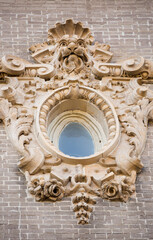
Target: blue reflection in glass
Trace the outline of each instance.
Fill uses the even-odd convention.
[[[59,150],[66,154],[70,156],[79,157],[83,157],[88,156],[92,154],[94,154],[94,146],[92,138],[88,131],[80,124],[75,122],[71,122],[65,127],[60,136],[59,141]]]

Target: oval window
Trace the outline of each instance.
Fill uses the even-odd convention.
[[[59,150],[66,154],[70,156],[79,157],[83,157],[88,156],[92,154],[94,154],[94,146],[92,138],[90,134],[85,127],[84,127],[80,124],[75,122],[71,122],[64,128],[60,135],[59,140]]]

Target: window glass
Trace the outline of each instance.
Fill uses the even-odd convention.
[[[80,124],[75,122],[71,122],[65,127],[61,134],[59,138],[59,150],[66,154],[70,156],[79,157],[83,157],[88,156],[92,154],[94,154],[94,146],[92,138],[87,129]]]

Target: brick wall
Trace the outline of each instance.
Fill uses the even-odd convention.
[[[152,157],[153,153],[152,149],[153,145],[153,124],[149,123],[148,138],[145,150],[142,157],[144,168],[137,178],[137,191],[136,198],[131,199],[128,203],[110,202],[102,199],[98,199],[91,217],[89,225],[83,226],[77,225],[75,217],[72,211],[70,198],[66,198],[62,202],[52,203],[39,203],[27,196],[25,178],[19,171],[17,167],[18,154],[13,148],[7,138],[2,123],[0,125],[0,240],[37,239],[59,240],[64,239],[92,240],[97,239],[125,239],[139,239],[144,240],[153,239],[153,164]],[[109,43],[115,56],[114,61],[126,58],[132,55],[140,55],[153,60],[153,0],[91,0],[25,0],[0,0],[0,58],[5,54],[13,54],[32,61],[27,50],[33,43],[45,41],[47,36],[47,30],[58,21],[64,21],[68,18],[72,18],[77,21],[81,21],[93,31],[96,40],[102,42]]]

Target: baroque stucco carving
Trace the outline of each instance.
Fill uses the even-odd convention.
[[[75,23],[71,20],[67,20],[65,24],[58,23],[48,31],[48,40],[41,44],[34,45],[29,49],[37,63],[33,64],[27,61],[12,55],[4,56],[0,61],[0,117],[4,123],[6,131],[13,145],[22,156],[18,164],[21,171],[25,174],[28,186],[29,193],[35,197],[36,201],[50,200],[56,201],[68,196],[72,196],[73,209],[80,224],[88,224],[93,205],[96,203],[95,197],[100,197],[112,200],[126,201],[135,194],[135,185],[136,175],[143,167],[140,157],[145,145],[148,119],[152,119],[153,111],[153,92],[148,88],[148,84],[153,76],[153,63],[141,57],[133,57],[117,63],[110,63],[112,56],[109,45],[94,43],[89,29],[83,27],[81,23]],[[71,121],[77,121],[86,126],[93,138],[95,146],[95,153],[87,157],[74,157],[66,155],[58,149],[58,138],[63,128]]]

